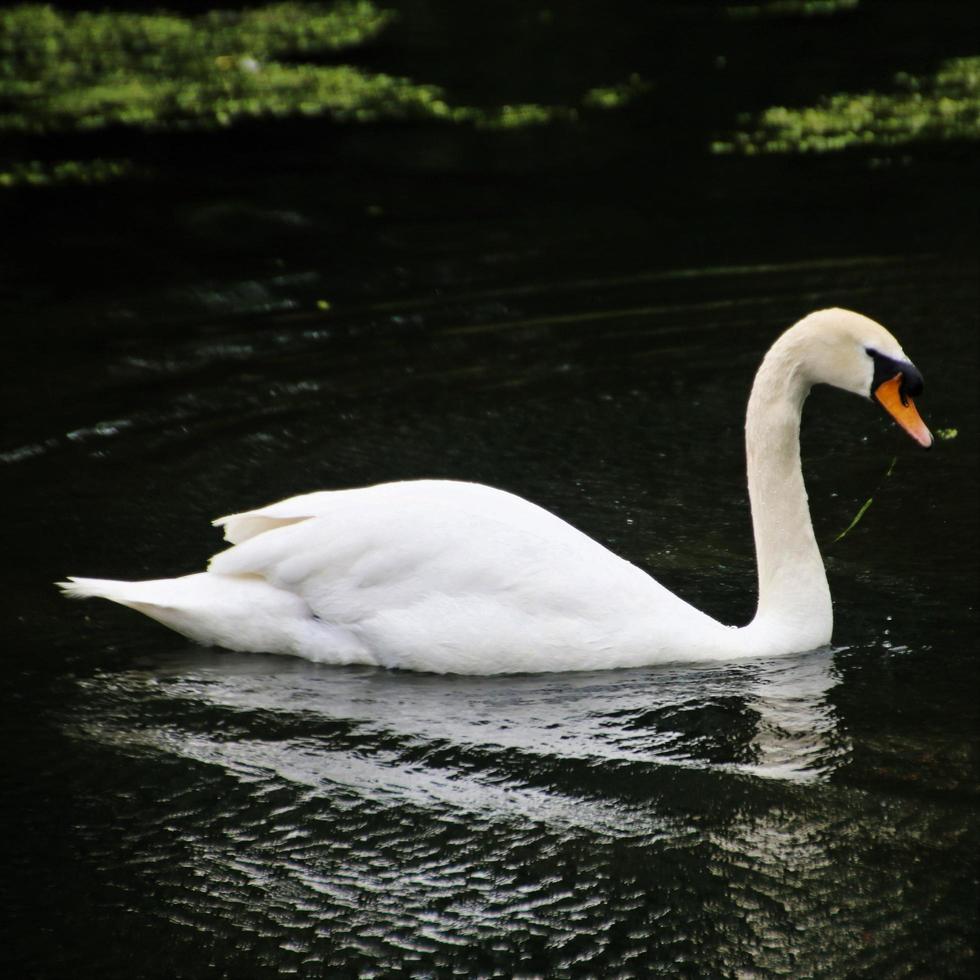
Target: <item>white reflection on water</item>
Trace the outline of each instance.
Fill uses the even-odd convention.
[[[797,781],[808,781],[825,778],[837,768],[850,752],[850,746],[845,735],[839,735],[835,710],[827,696],[839,680],[830,651],[819,651],[813,654],[781,661],[772,661],[753,678],[749,702],[759,716],[752,743],[756,760],[742,768],[757,775]]]
[[[734,665],[681,666],[605,673],[472,678],[400,674],[364,668],[336,669],[285,659],[194,651],[117,674],[101,674],[83,682],[71,733],[129,755],[147,778],[147,795],[123,847],[141,855],[163,852],[155,868],[178,862],[146,904],[201,933],[252,931],[301,958],[343,936],[350,949],[383,967],[419,953],[446,958],[460,944],[542,935],[557,947],[599,937],[590,955],[599,963],[614,924],[631,922],[642,957],[689,936],[692,918],[716,931],[725,963],[743,963],[770,976],[804,975],[808,963],[842,976],[868,922],[877,922],[904,882],[899,868],[874,869],[875,887],[861,890],[868,867],[843,860],[870,821],[905,841],[906,808],[890,813],[828,779],[851,755],[830,697],[838,681],[833,651]],[[151,764],[154,757],[190,763],[161,778]]]
[[[477,678],[413,675],[369,669],[338,669],[279,659],[202,653],[119,674],[97,676],[84,682],[86,707],[75,730],[101,742],[129,749],[153,749],[217,766],[244,779],[273,777],[318,793],[364,800],[580,826],[601,834],[657,836],[666,829],[656,801],[607,793],[608,776],[622,769],[625,783],[670,769],[711,770],[798,782],[826,779],[849,754],[827,694],[838,681],[830,650],[800,656],[732,665],[681,666],[617,672]]]

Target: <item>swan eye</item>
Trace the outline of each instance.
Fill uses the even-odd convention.
[[[872,398],[880,385],[901,373],[902,379],[899,391],[903,405],[909,396],[917,396],[923,391],[923,379],[921,374],[915,366],[907,361],[896,359],[883,354],[873,348],[866,348],[866,353],[873,359],[874,371],[871,387]]]

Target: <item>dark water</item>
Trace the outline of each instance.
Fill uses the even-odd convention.
[[[975,167],[962,147],[929,147],[880,172],[864,158],[713,161],[697,153],[677,111],[678,147],[626,115],[600,133],[500,137],[382,128],[323,137],[303,160],[293,144],[277,155],[239,143],[248,167],[203,175],[182,157],[159,185],[24,194],[4,204],[10,235],[1,302],[9,342],[0,369],[8,405],[3,441],[5,682],[3,957],[21,977],[974,977],[976,970],[978,886],[978,357]],[[480,678],[411,675],[201,649],[122,608],[61,600],[49,583],[68,574],[141,578],[195,571],[220,544],[210,518],[299,492],[415,477],[469,478],[513,490],[553,509],[718,618],[741,624],[753,614],[755,580],[741,441],[744,404],[757,362],[777,333],[811,308],[850,306],[886,323],[924,373],[926,422],[958,433],[923,454],[874,407],[835,391],[815,391],[804,415],[804,469],[837,609],[834,647],[778,660],[581,674]],[[656,49],[680,72],[685,20]],[[875,500],[852,533],[834,542],[870,495]]]
[[[442,975],[743,976],[970,976],[973,967],[976,885],[976,513],[972,493],[976,446],[974,283],[956,261],[892,256],[551,281],[426,303],[370,304],[327,320],[311,312],[232,315],[183,326],[159,345],[120,333],[90,357],[55,364],[18,425],[28,437],[4,457],[9,480],[22,482],[7,562],[15,632],[9,655],[10,893],[18,963],[48,977],[84,969],[100,976]],[[872,492],[876,500],[857,530],[826,549],[838,614],[834,648],[772,661],[589,674],[481,679],[416,676],[198,649],[121,609],[60,601],[46,583],[67,572],[141,577],[194,570],[218,544],[208,517],[295,491],[424,474],[482,479],[541,500],[720,617],[743,622],[752,613],[754,572],[742,472],[740,417],[755,360],[777,330],[804,309],[832,301],[868,309],[892,323],[932,384],[921,404],[930,422],[961,434],[924,455],[867,405],[833,392],[816,392],[807,410],[805,448],[817,533],[828,543]]]

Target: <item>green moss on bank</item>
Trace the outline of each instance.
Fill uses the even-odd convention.
[[[32,160],[28,161],[15,161],[0,170],[0,188],[23,186],[46,186],[56,184],[88,185],[105,183],[134,175],[136,171],[135,165],[129,160],[107,159],[98,158],[87,160],[65,160],[49,162]]]
[[[745,119],[746,128],[712,144],[714,153],[819,153],[836,151],[856,146],[889,147],[923,141],[980,140],[980,56],[947,60],[933,76],[920,77],[902,73],[895,77],[895,92],[842,93],[822,99],[814,106],[799,108],[771,107],[754,119]]]
[[[22,6],[0,14],[0,95],[8,106],[0,115],[0,130],[31,133],[95,130],[116,124],[150,130],[206,129],[227,126],[244,118],[323,114],[340,121],[371,121],[383,118],[476,119],[477,110],[449,105],[441,88],[346,65],[318,65],[296,59],[321,56],[359,45],[374,37],[392,17],[365,0],[326,7],[318,4],[282,3],[243,12],[213,11],[194,17],[106,12],[65,15],[50,7]],[[497,110],[502,125],[513,125],[516,106]],[[534,120],[550,119],[549,107],[535,107]]]
[[[296,59],[329,54],[364,43],[382,30],[392,15],[363,0],[326,7],[318,4],[282,3],[245,11],[213,11],[193,17],[112,12],[65,14],[46,6],[19,6],[0,15],[0,130],[28,133],[83,131],[121,124],[150,130],[221,127],[244,117],[271,117],[292,114],[327,114],[339,119],[439,114],[441,93],[436,88],[347,66],[306,64]]]
[[[385,120],[424,120],[504,130],[578,119],[581,110],[619,109],[649,87],[635,75],[620,85],[589,90],[577,105],[515,104],[484,108],[453,104],[442,88],[345,64],[321,63],[376,37],[394,16],[368,0],[342,0],[334,4],[283,2],[243,11],[214,10],[190,17],[170,13],[88,12],[66,13],[47,5],[23,5],[0,12],[0,132],[28,137],[100,131],[114,126],[154,132],[219,129],[247,119],[322,116],[339,123],[361,123]],[[134,171],[128,161],[0,161],[0,186],[70,182],[99,182]]]

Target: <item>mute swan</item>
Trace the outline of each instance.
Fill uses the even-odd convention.
[[[873,320],[848,310],[830,309],[812,313],[784,332],[767,352],[752,385],[746,420],[748,486],[758,566],[759,596],[756,617],[743,629],[724,626],[668,591],[654,579],[549,512],[510,493],[466,482],[427,480],[388,483],[360,489],[310,493],[215,521],[233,546],[212,558],[207,571],[173,579],[131,582],[76,578],[59,585],[69,597],[104,597],[143,613],[195,641],[240,651],[290,654],[333,665],[356,663],[425,671],[473,674],[615,668],[671,661],[783,654],[817,648],[831,641],[833,604],[811,522],[800,462],[799,431],[802,406],[813,384],[826,383],[879,402],[919,445],[928,448],[933,440],[909,396],[920,393],[923,379],[892,335]]]

